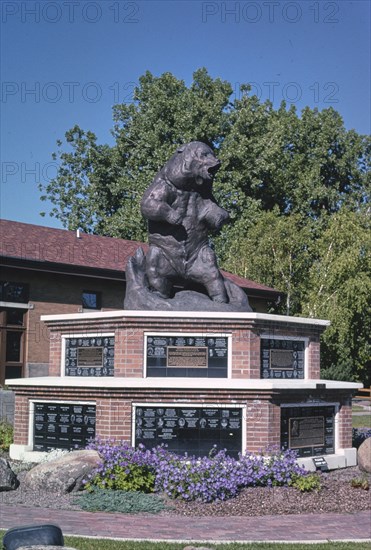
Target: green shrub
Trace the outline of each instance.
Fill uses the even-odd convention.
[[[0,449],[5,452],[9,451],[9,447],[13,442],[13,426],[9,423],[1,420],[0,425]]]
[[[295,475],[291,478],[290,486],[294,487],[302,492],[307,492],[315,490],[321,490],[321,485],[320,478],[317,473],[308,474],[303,476]]]
[[[157,495],[148,494],[137,492],[133,492],[95,488],[89,492],[84,493],[75,499],[75,503],[79,505],[83,510],[93,512],[98,511],[109,512],[132,513],[150,513],[155,514],[165,509],[165,505],[162,499]]]
[[[101,489],[108,489],[122,491],[140,491],[144,493],[149,493],[154,491],[155,483],[155,474],[146,466],[139,465],[134,463],[130,463],[123,466],[117,465],[112,468],[105,470],[104,474],[98,474],[90,481],[86,485],[86,489],[91,490],[95,486]]]
[[[369,482],[366,476],[364,476],[357,478],[353,478],[351,481],[351,486],[354,488],[360,488],[364,490],[369,490]]]

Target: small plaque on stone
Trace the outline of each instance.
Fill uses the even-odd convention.
[[[328,464],[325,458],[323,457],[313,457],[312,459],[316,468],[316,470],[324,471],[328,471],[329,469]]]

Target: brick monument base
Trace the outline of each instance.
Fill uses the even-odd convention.
[[[258,452],[272,446],[295,449],[300,463],[313,471],[316,467],[313,458],[324,458],[329,469],[356,465],[356,450],[352,448],[351,397],[363,385],[354,383],[329,381],[320,379],[319,335],[329,323],[321,320],[254,313],[207,313],[116,311],[95,313],[46,316],[42,318],[51,331],[49,377],[8,380],[7,384],[15,393],[15,438],[10,450],[11,457],[36,461],[45,452],[54,448],[70,449],[84,446],[91,437],[120,439],[135,445],[142,443],[149,447],[164,443],[174,452],[205,455],[215,446],[227,449],[228,454],[237,457],[239,452]]]

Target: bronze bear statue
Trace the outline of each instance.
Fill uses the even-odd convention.
[[[200,285],[205,288],[210,299],[215,302],[229,303],[224,279],[218,268],[215,253],[209,245],[208,234],[220,229],[229,218],[229,213],[217,204],[212,194],[212,183],[220,163],[209,146],[199,141],[193,141],[179,148],[158,173],[142,198],[141,209],[143,216],[148,220],[149,242],[149,250],[146,255],[146,273],[150,289],[164,299],[172,298],[174,283],[178,282]]]

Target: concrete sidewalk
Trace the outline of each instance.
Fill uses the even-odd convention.
[[[248,517],[193,517],[138,514],[134,515],[111,513],[59,510],[44,508],[2,505],[0,512],[0,528],[5,529],[21,525],[51,523],[59,525],[65,535],[75,535],[136,540],[150,540],[196,542],[229,542],[286,541],[290,542],[352,540],[371,540],[371,517],[369,511],[352,514],[314,514]]]

